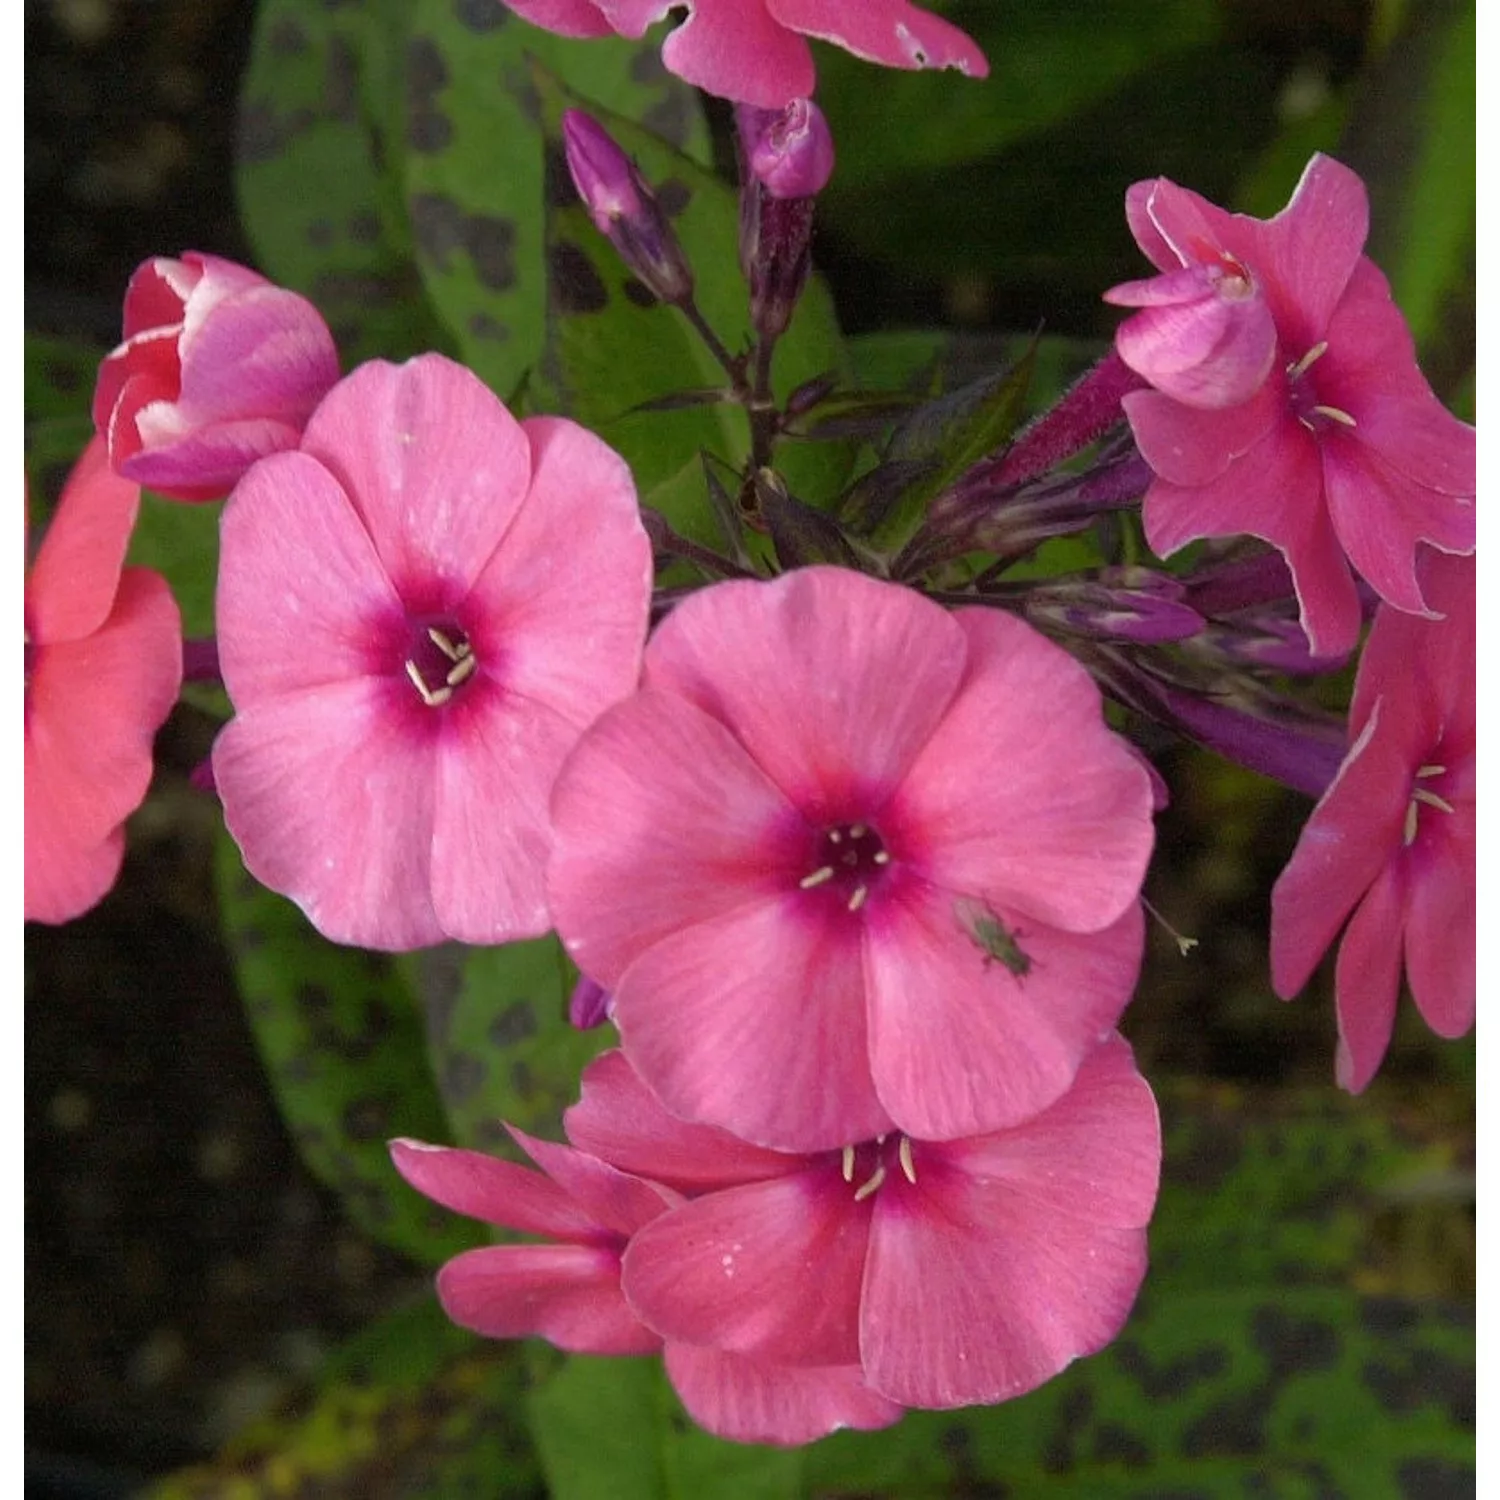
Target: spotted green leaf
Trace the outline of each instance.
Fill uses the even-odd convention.
[[[127,560],[130,564],[152,568],[165,577],[181,610],[184,636],[207,637],[215,634],[214,606],[219,547],[219,520],[222,504],[214,502],[188,504],[165,499],[143,491],[135,530],[132,534]]]
[[[727,387],[727,377],[679,310],[658,304],[633,277],[575,199],[561,154],[560,119],[565,107],[583,107],[600,120],[655,188],[694,271],[697,302],[705,320],[732,355],[749,347],[748,295],[738,265],[738,199],[734,189],[635,122],[596,107],[539,69],[536,74],[548,143],[548,319],[546,347],[534,386],[538,402],[590,426],[628,458],[643,494],[676,477],[704,451],[738,469],[749,453],[749,428],[742,410],[732,403],[643,411],[638,408],[685,392]],[[772,383],[778,399],[820,374],[846,375],[846,361],[831,298],[816,275],[808,285],[790,328],[777,344]],[[793,494],[813,505],[827,506],[849,469],[853,449],[842,443],[785,443],[775,453],[775,465]],[[711,545],[720,539],[705,492],[666,516],[680,533]]]
[[[425,1011],[428,1051],[454,1143],[526,1160],[504,1131],[503,1120],[541,1137],[561,1139],[561,1112],[576,1099],[583,1065],[614,1038],[607,1026],[581,1033],[567,1022],[566,1008],[576,974],[554,936],[499,947],[470,949],[453,943],[422,951],[402,963]]]
[[[27,477],[32,487],[32,510],[38,509],[38,492],[55,501],[68,471],[93,434],[90,410],[99,361],[106,351],[83,341],[29,332],[25,333],[23,403]]]
[[[337,1352],[327,1363],[316,1386],[284,1414],[252,1425],[212,1461],[176,1473],[145,1492],[145,1500],[435,1500],[541,1500],[543,1483],[521,1414],[523,1360],[516,1346],[478,1341],[449,1323],[430,1296],[379,1321]]]
[[[437,1208],[411,1192],[391,1167],[386,1142],[399,1135],[441,1142],[447,1132],[441,1103],[426,1065],[421,1018],[399,973],[385,957],[335,945],[320,936],[292,903],[262,887],[249,876],[229,835],[221,832],[216,848],[215,877],[223,927],[246,1012],[281,1113],[310,1171],[337,1193],[351,1220],[371,1236],[423,1262],[436,1263],[483,1239],[477,1226]]]
[[[242,219],[263,274],[310,297],[327,319],[348,365],[376,355],[397,360],[428,349],[452,349],[427,302],[412,262],[412,239],[399,184],[402,101],[398,77],[404,54],[406,6],[397,0],[343,0],[338,4],[313,5],[301,0],[265,0],[259,8],[250,61],[242,86],[236,184]]]
[[[530,59],[538,59],[594,102],[649,127],[699,162],[709,159],[708,127],[696,94],[661,67],[658,42],[602,38],[583,42],[553,35],[523,22],[494,0],[414,0],[404,55],[406,114],[402,147],[404,189],[422,283],[455,340],[460,356],[503,397],[508,397],[541,353],[545,315],[543,146]]]

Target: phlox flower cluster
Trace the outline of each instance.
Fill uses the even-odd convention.
[[[598,1353],[663,1353],[667,1374],[694,1420],[715,1433],[741,1441],[801,1444],[841,1427],[870,1430],[891,1424],[908,1407],[944,1408],[1003,1400],[1026,1392],[1112,1339],[1129,1311],[1145,1268],[1145,1230],[1156,1195],[1160,1145],[1155,1104],[1122,1039],[1107,1036],[1089,1055],[1063,1097],[1012,1129],[935,1143],[898,1133],[812,1153],[780,1153],[669,1114],[620,1052],[605,1053],[585,1070],[581,1099],[564,1117],[570,1147],[511,1133],[541,1173],[472,1152],[398,1141],[391,1146],[396,1167],[416,1188],[456,1211],[540,1237],[542,1243],[474,1249],[450,1261],[438,1275],[438,1295],[454,1321],[493,1337],[541,1334],[563,1348]]]
[[[1460,555],[1474,550],[1475,445],[1473,429],[1444,410],[1417,367],[1412,339],[1384,277],[1362,251],[1368,228],[1368,195],[1357,174],[1328,156],[1314,156],[1286,208],[1268,222],[1229,213],[1163,178],[1135,184],[1127,194],[1127,215],[1136,241],[1162,275],[1115,288],[1107,300],[1141,309],[1118,330],[1119,354],[1151,387],[1122,399],[1136,442],[1155,475],[1142,503],[1145,532],[1152,549],[1165,557],[1196,538],[1250,534],[1270,542],[1286,556],[1300,604],[1302,628],[1316,656],[1343,657],[1357,642],[1362,611],[1350,565],[1387,605],[1419,615],[1433,613],[1416,574],[1420,543]]]

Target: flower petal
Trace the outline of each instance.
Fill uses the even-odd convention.
[[[619,1049],[612,1049],[591,1061],[582,1072],[580,1101],[564,1111],[563,1124],[572,1145],[623,1170],[690,1193],[784,1174],[789,1168],[788,1155],[751,1144],[715,1127],[686,1122],[669,1113],[642,1081]]]
[[[826,922],[806,912],[802,892],[747,906],[663,938],[631,966],[614,986],[615,1018],[628,1059],[669,1110],[686,1118],[720,1126],[753,1143],[793,1152],[833,1148],[885,1132],[892,1123],[871,1082],[866,1026],[865,985],[856,920]]]
[[[1382,869],[1352,917],[1341,944],[1335,968],[1335,989],[1339,1036],[1336,1065],[1337,1082],[1350,1093],[1361,1093],[1372,1079],[1386,1053],[1393,1028],[1399,986],[1404,915],[1402,878],[1398,866],[1389,863]]]
[[[435,788],[433,735],[407,728],[401,685],[368,679],[320,685],[301,694],[278,696],[239,713],[214,742],[213,767],[227,826],[255,878],[294,900],[323,935],[350,945],[399,951],[437,942],[447,935],[432,906],[431,877]]]
[[[676,1194],[663,1191],[653,1182],[641,1180],[587,1154],[570,1147],[532,1137],[514,1127],[507,1127],[513,1138],[541,1169],[590,1215],[595,1224],[627,1238],[679,1199]]]
[[[663,1352],[666,1372],[690,1416],[701,1427],[719,1437],[738,1442],[797,1447],[844,1428],[870,1432],[893,1424],[905,1410],[868,1388],[858,1365],[794,1367],[704,1347],[669,1342]]]
[[[561,1349],[595,1355],[635,1355],[656,1353],[662,1341],[633,1315],[619,1289],[619,1253],[605,1246],[566,1245],[484,1247],[463,1253],[446,1263],[437,1276],[437,1292],[451,1321],[491,1339],[541,1336]]]
[[[768,108],[781,108],[795,99],[812,95],[816,81],[811,51],[804,39],[772,21],[761,0],[691,0],[688,18],[667,37],[662,54],[666,67],[680,78],[714,95]]]
[[[774,20],[796,32],[830,42],[863,59],[900,69],[953,68],[975,78],[988,77],[989,67],[983,53],[970,37],[947,21],[902,0],[786,0],[764,0]]]
[[[831,1160],[796,1174],[731,1188],[691,1200],[648,1224],[631,1240],[622,1261],[622,1282],[629,1305],[670,1343],[680,1341],[797,1365],[850,1364],[857,1363],[860,1290],[870,1218],[869,1201],[858,1203]]]
[[[515,518],[532,477],[529,445],[520,425],[476,375],[445,357],[430,353],[398,366],[382,361],[368,361],[335,386],[316,411],[303,436],[303,450],[321,462],[338,479],[369,532],[393,585],[413,613],[451,611],[465,596]]]
[[[1079,663],[1024,623],[996,609],[961,609],[953,617],[967,641],[967,668],[959,691],[881,822],[888,844],[927,881],[1059,928],[1093,932],[1108,926],[1135,900],[1152,846],[1151,785],[1139,762],[1104,722],[1099,691]]]
[[[1017,927],[1016,940],[1030,967],[1020,976],[982,952],[961,922],[962,904],[947,892],[914,886],[871,918],[866,938],[872,1068],[880,1100],[903,1133],[933,1141],[1011,1127],[1051,1104],[1072,1085],[1081,1060],[1113,1024],[1130,998],[1140,968],[1144,919],[1137,903],[1105,931],[1081,936],[1046,927]]]
[[[114,885],[124,858],[124,828],[121,824],[97,842],[81,843],[75,838],[55,803],[42,789],[42,777],[34,758],[35,753],[28,739],[24,759],[24,920],[58,924],[73,920],[99,903]]]
[[[550,32],[569,37],[586,38],[611,35],[612,27],[593,0],[504,0],[505,6],[527,21]],[[497,7],[502,0],[492,0]]]
[[[1405,933],[1405,956],[1408,980],[1417,1008],[1436,1035],[1452,1039],[1463,1035],[1474,1025],[1477,991],[1476,958],[1477,911],[1476,907],[1474,827],[1472,805],[1447,815],[1435,810],[1427,815],[1441,820],[1430,846],[1419,846],[1409,886]]]
[[[1254,449],[1285,414],[1284,396],[1279,393],[1279,381],[1268,381],[1256,396],[1240,405],[1210,410],[1187,406],[1155,390],[1132,391],[1120,400],[1142,455],[1161,480],[1189,488],[1201,487],[1221,477],[1235,461]],[[1171,542],[1171,551],[1191,538]]]
[[[793,571],[772,582],[729,582],[695,594],[679,605],[652,637],[646,653],[645,684],[681,694],[728,727],[769,777],[812,823],[868,818],[889,798],[938,724],[959,682],[966,656],[963,635],[946,611],[915,593],[840,568],[812,567]]]

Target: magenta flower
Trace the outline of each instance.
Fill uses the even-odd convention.
[[[620,1263],[631,1237],[681,1196],[640,1176],[628,1175],[581,1151],[533,1139],[512,1128],[511,1134],[546,1175],[478,1153],[403,1140],[391,1142],[392,1160],[409,1184],[444,1206],[488,1223],[542,1237],[544,1243],[503,1245],[464,1252],[439,1271],[436,1290],[446,1313],[455,1323],[490,1338],[541,1336],[563,1349],[601,1355],[649,1354],[664,1349],[661,1335],[640,1321],[620,1293]],[[857,1368],[788,1367],[716,1349],[665,1345],[665,1367],[689,1412],[705,1429],[732,1440],[790,1445],[809,1442],[841,1427],[871,1430],[899,1419],[902,1408],[867,1389]]]
[[[296,446],[309,415],[339,377],[338,358],[331,335],[312,303],[243,267],[211,255],[189,252],[180,260],[156,258],[142,264],[131,278],[124,303],[124,342],[102,361],[93,406],[94,426],[108,441],[110,463],[117,472],[164,495],[186,501],[224,497],[255,459]]]
[[[1472,559],[1425,552],[1421,578],[1424,595],[1444,616],[1433,621],[1380,607],[1360,664],[1350,715],[1351,746],[1337,777],[1313,812],[1272,895],[1271,968],[1277,994],[1289,999],[1303,987],[1323,954],[1344,928],[1334,975],[1339,1034],[1337,1074],[1340,1085],[1357,1094],[1371,1081],[1389,1045],[1403,964],[1417,1008],[1438,1036],[1459,1037],[1473,1025],[1476,999],[1475,792],[1475,566]]]
[[[111,473],[103,441],[96,437],[75,465],[25,583],[24,812],[25,918],[55,923],[71,920],[99,902],[117,878],[124,852],[124,819],[142,803],[151,781],[153,737],[175,702],[183,675],[179,612],[164,579],[147,569],[122,567],[138,507],[139,488]]]
[[[961,30],[905,0],[504,0],[514,12],[538,26],[569,37],[596,37],[615,33],[635,39],[675,9],[687,9],[687,19],[670,33],[663,47],[663,60],[669,71],[712,94],[776,110],[814,93],[815,73],[808,37],[830,42],[863,59],[900,69],[951,68],[982,79],[989,67],[979,47]]]
[[[651,587],[651,558],[628,468],[608,446],[567,420],[537,417],[520,424],[473,374],[439,355],[397,366],[372,361],[337,385],[308,424],[301,451],[266,458],[239,483],[224,509],[217,603],[221,670],[237,715],[214,745],[214,771],[227,822],[253,875],[297,902],[325,935],[355,945],[401,950],[446,938],[491,944],[548,930],[542,877],[552,838],[547,808],[553,777],[583,728],[636,683]]]
[[[1228,213],[1163,179],[1135,184],[1127,196],[1127,212],[1138,244],[1165,275],[1115,290],[1110,299],[1146,308],[1120,328],[1121,357],[1156,387],[1122,398],[1137,444],[1156,475],[1143,501],[1147,541],[1162,556],[1197,538],[1249,534],[1267,540],[1285,555],[1294,580],[1304,631],[1316,655],[1334,657],[1353,649],[1362,618],[1350,564],[1388,604],[1410,613],[1429,613],[1414,571],[1419,541],[1456,554],[1474,550],[1475,432],[1443,409],[1417,367],[1412,340],[1383,276],[1361,252],[1369,223],[1365,187],[1354,173],[1329,157],[1314,156],[1286,209],[1267,222]],[[1267,316],[1274,325],[1275,356],[1268,360]]]
[[[1009,1127],[1048,1105],[1068,1088],[1083,1056],[1118,1017],[1134,986],[1143,938],[1137,895],[1152,843],[1150,777],[1103,721],[1099,693],[1077,662],[1012,616],[978,607],[951,614],[911,591],[840,569],[817,567],[773,581],[715,584],[679,604],[648,644],[642,689],[596,722],[560,774],[552,802],[557,841],[548,881],[555,925],[581,968],[609,992],[627,1056],[672,1112],[784,1150],[818,1150],[898,1131],[932,1140]]]
[[[1146,1230],[1157,1192],[1161,1150],[1156,1104],[1117,1034],[1090,1051],[1068,1092],[1035,1118],[1002,1132],[937,1143],[896,1135],[802,1156],[761,1150],[710,1127],[689,1125],[668,1115],[619,1054],[605,1054],[585,1070],[582,1100],[565,1117],[570,1139],[625,1171],[648,1169],[689,1199],[656,1216],[633,1234],[622,1258],[624,1297],[637,1314],[672,1343],[715,1348],[789,1366],[859,1366],[870,1389],[905,1407],[944,1408],[1005,1400],[1031,1390],[1116,1337],[1133,1303],[1146,1267]]]

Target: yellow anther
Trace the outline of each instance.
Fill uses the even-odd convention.
[[[449,687],[456,687],[468,679],[477,669],[477,659],[471,654],[460,654],[446,676],[446,681]]]
[[[1328,419],[1348,427],[1353,428],[1357,426],[1356,419],[1348,413],[1338,408],[1324,405],[1315,405],[1312,410]]]
[[[868,895],[868,888],[862,884],[855,888],[848,900],[847,907],[850,912],[856,912],[863,906]]]
[[[453,693],[452,686],[444,686],[434,690],[429,687],[422,677],[414,662],[407,660],[404,665],[407,675],[425,704],[430,707],[441,706],[451,700]]]
[[[435,627],[428,627],[427,634],[434,646],[451,661],[456,662],[466,653],[467,647],[459,647],[444,633]]]
[[[1328,346],[1327,341],[1321,341],[1308,350],[1299,360],[1287,368],[1288,378],[1294,381],[1299,378],[1320,358],[1326,353]]]
[[[824,866],[802,878],[799,882],[799,887],[804,890],[811,889],[824,883],[834,877],[835,872],[832,866]]]
[[[908,1137],[902,1136],[898,1150],[898,1157],[902,1172],[910,1184],[915,1185],[917,1180],[914,1165],[911,1142]]]
[[[854,1194],[854,1201],[858,1202],[870,1196],[879,1189],[886,1177],[886,1169],[883,1163],[877,1166],[875,1171],[870,1178],[857,1189]]]
[[[855,1147],[851,1144],[844,1146],[842,1153],[842,1176],[845,1183],[852,1182],[855,1164]]]

